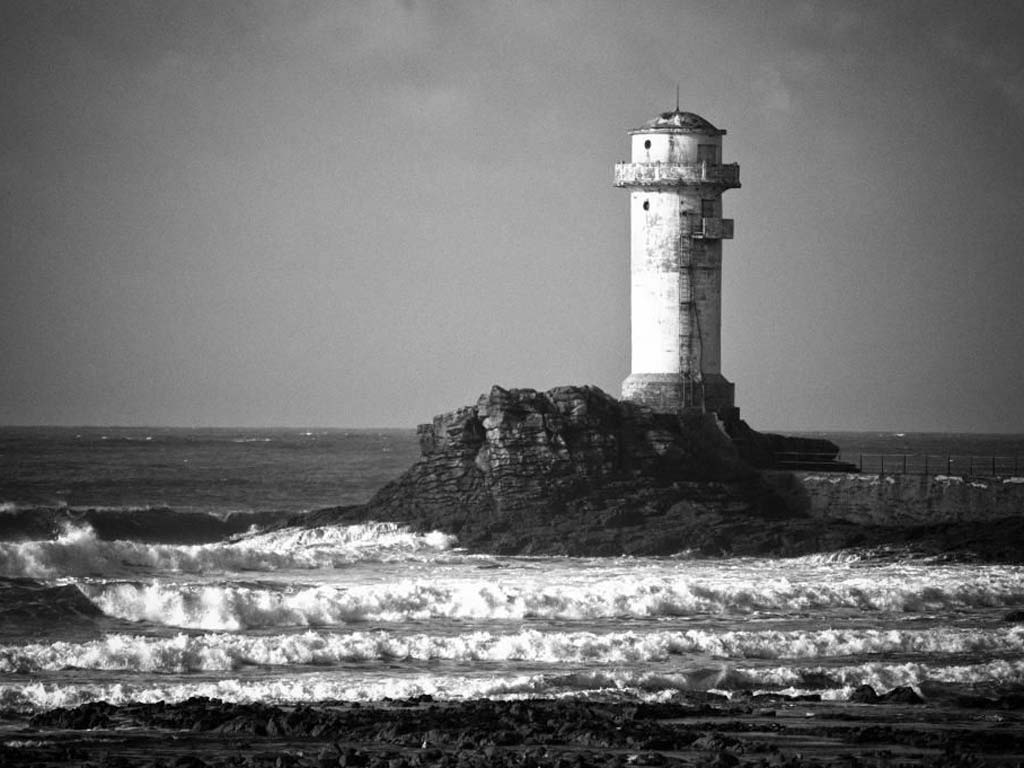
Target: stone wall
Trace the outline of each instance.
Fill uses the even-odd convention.
[[[1024,518],[1024,478],[985,479],[950,476],[797,473],[766,473],[765,478],[787,501],[792,508],[819,519],[890,527],[927,526],[966,522],[984,523],[1009,518]]]

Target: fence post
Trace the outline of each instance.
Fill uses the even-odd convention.
[[[903,474],[907,474],[907,454],[903,454]]]
[[[973,476],[974,474],[974,459],[973,454],[971,457],[970,455],[969,468],[969,476]]]

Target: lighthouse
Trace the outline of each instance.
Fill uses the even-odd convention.
[[[722,240],[733,238],[733,221],[722,217],[722,192],[739,186],[739,165],[722,163],[722,130],[696,114],[681,111],[675,108],[631,131],[631,160],[614,165],[614,185],[630,191],[631,371],[622,386],[622,399],[644,404],[661,413],[697,409],[727,417],[734,416],[734,386],[721,372],[721,290]]]

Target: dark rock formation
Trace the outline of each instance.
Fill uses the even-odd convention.
[[[879,696],[872,686],[864,684],[858,687],[850,696],[850,701],[855,703],[878,704],[890,703],[901,704],[922,704],[925,700],[910,686],[899,686]]]
[[[582,766],[617,768],[628,765],[775,766],[892,765],[891,754],[908,755],[903,764],[947,766],[1015,765],[1024,747],[1024,728],[1019,717],[1020,698],[989,699],[969,695],[932,701],[909,717],[908,706],[922,703],[913,690],[901,687],[880,695],[865,685],[850,703],[823,701],[818,697],[736,694],[730,699],[708,693],[678,691],[671,702],[653,703],[564,699],[554,700],[434,702],[429,696],[369,704],[327,702],[318,707],[231,703],[200,697],[177,703],[138,703],[115,706],[99,702],[37,714],[27,727],[16,728],[15,713],[6,713],[4,744],[0,744],[0,764],[35,766],[161,766],[281,768],[444,766],[528,768]],[[986,710],[999,718],[981,717]]]
[[[306,517],[305,525],[375,519],[410,523],[420,530],[436,529],[456,534],[462,547],[495,553],[597,555],[640,554],[672,554],[689,549],[714,554],[739,552],[732,538],[733,529],[746,532],[739,550],[746,554],[765,553],[786,547],[785,537],[770,521],[793,516],[756,471],[740,458],[738,451],[713,414],[663,415],[633,403],[617,401],[596,387],[560,387],[546,392],[494,388],[474,405],[441,415],[419,429],[422,458],[400,478],[380,490],[366,506],[322,511]],[[808,525],[805,533],[816,538],[820,532]]]
[[[699,414],[681,419],[673,415],[657,414],[633,403],[617,401],[595,387],[561,387],[542,393],[528,389],[510,390],[494,387],[474,405],[438,417],[418,429],[423,459],[403,479],[379,492],[371,504],[382,509],[401,508],[407,501],[406,486],[416,486],[416,503],[430,505],[436,499],[446,505],[463,501],[475,506],[483,505],[497,512],[544,507],[559,509],[568,501],[593,494],[609,482],[646,478],[653,482],[692,481],[734,481],[753,476],[711,414]]]
[[[823,471],[858,472],[858,466],[838,460],[839,447],[827,439],[788,436],[758,432],[737,416],[726,419],[723,426],[733,442],[741,458],[751,465],[760,469],[775,469]]]
[[[440,416],[419,428],[422,457],[406,473],[380,490],[366,505],[321,510],[292,519],[291,524],[306,526],[355,523],[371,520],[404,523],[419,531],[439,530],[457,536],[460,547],[495,554],[588,556],[697,554],[712,555],[791,556],[855,547],[865,549],[895,547],[912,556],[969,556],[991,561],[1018,562],[1024,549],[1024,520],[1002,520],[997,527],[978,526],[967,520],[896,519],[886,505],[867,500],[878,514],[866,519],[829,513],[851,506],[829,495],[832,488],[855,484],[855,491],[843,491],[854,506],[878,478],[830,473],[822,483],[807,473],[762,471],[785,454],[802,456],[810,463],[842,471],[834,458],[839,450],[831,442],[756,433],[737,417],[723,426],[712,413],[661,414],[635,403],[618,401],[593,386],[555,388],[547,392],[495,387],[475,404]],[[825,512],[815,500],[824,494],[830,499]],[[907,485],[885,477],[886,487]]]

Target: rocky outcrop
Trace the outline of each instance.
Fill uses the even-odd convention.
[[[380,490],[366,506],[313,513],[306,524],[373,519],[411,523],[417,529],[435,529],[456,534],[461,546],[494,553],[598,555],[635,554],[672,554],[689,549],[716,554],[736,551],[729,528],[744,528],[743,551],[768,552],[785,545],[773,520],[793,516],[754,470],[741,459],[733,443],[713,414],[674,415],[657,413],[634,403],[617,401],[596,387],[559,387],[545,392],[494,387],[473,405],[440,416],[419,428],[422,458],[400,478]],[[809,527],[807,533],[816,539],[818,533]]]
[[[792,556],[850,548],[896,547],[925,555],[971,556],[993,561],[1020,562],[1024,548],[1024,518],[1003,516],[1006,503],[984,516],[928,516],[934,505],[911,488],[900,501],[912,514],[894,515],[893,482],[854,475],[767,471],[753,467],[773,466],[780,453],[802,453],[810,462],[826,461],[838,451],[832,443],[756,433],[739,420],[723,426],[713,414],[661,414],[631,402],[620,402],[592,386],[548,390],[493,388],[475,404],[439,416],[418,429],[422,456],[407,472],[380,490],[366,505],[319,510],[291,521],[302,526],[378,521],[402,522],[419,531],[439,530],[456,536],[460,547],[493,554],[602,556],[675,554]],[[981,490],[969,484],[955,492],[977,495]],[[930,487],[950,480],[920,480]],[[991,525],[977,526],[976,519],[993,520]],[[998,492],[1013,497],[1016,487]]]
[[[862,685],[848,701],[822,701],[819,694],[797,695],[737,691],[730,697],[709,692],[675,691],[670,701],[651,702],[561,698],[555,699],[436,701],[429,696],[369,703],[325,702],[324,706],[277,706],[259,702],[233,703],[198,696],[178,703],[134,703],[116,706],[101,702],[84,703],[72,709],[59,708],[33,716],[28,724],[14,709],[4,712],[9,736],[0,747],[0,758],[5,766],[174,766],[178,768],[324,768],[328,766],[506,768],[661,766],[867,766],[890,765],[893,753],[916,758],[901,764],[945,766],[1015,765],[1024,748],[1024,726],[1019,715],[1024,705],[1020,692],[992,698],[975,694],[967,685],[961,695],[931,696],[925,707],[919,694],[907,685],[883,692]]]
[[[652,482],[693,481],[734,481],[754,475],[740,459],[728,436],[718,426],[713,414],[699,414],[683,419],[667,414],[657,414],[633,403],[617,401],[596,387],[560,387],[543,393],[528,389],[508,390],[495,386],[474,405],[438,417],[418,429],[423,458],[401,481],[380,491],[371,504],[387,511],[411,503],[420,506],[466,504],[499,512],[542,507],[556,510],[580,496],[601,496],[600,489],[610,482],[643,478]],[[405,493],[412,484],[416,494]]]
[[[857,466],[839,460],[839,447],[828,439],[799,437],[757,432],[735,414],[724,422],[724,428],[732,440],[741,458],[752,466],[761,469],[812,470],[834,472],[858,472]]]

